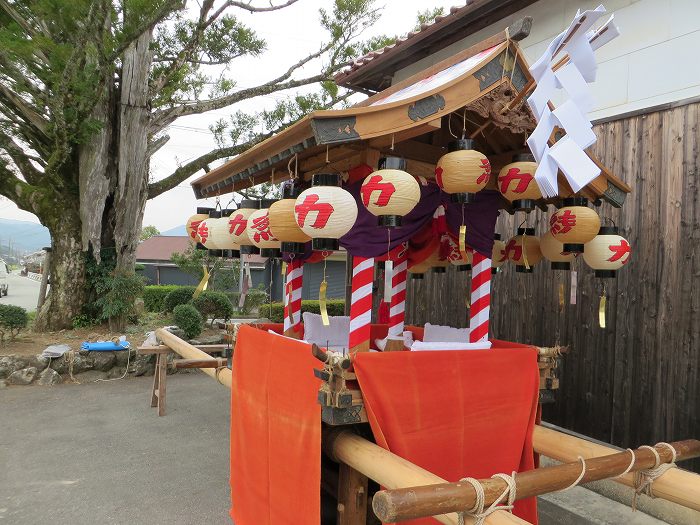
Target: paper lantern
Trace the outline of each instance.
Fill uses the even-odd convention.
[[[350,193],[340,187],[340,174],[314,174],[312,182],[312,187],[302,192],[296,200],[294,211],[296,222],[303,232],[312,238],[312,246],[314,250],[323,250],[330,251],[339,249],[338,239],[344,235],[353,227],[358,213],[356,201]]]
[[[215,219],[208,221],[209,229],[209,235],[213,241],[218,250],[222,250],[221,256],[225,257],[234,258],[240,257],[240,249],[239,244],[235,243],[229,231],[229,216],[237,210],[231,209],[221,210],[221,218]]]
[[[221,218],[221,212],[218,210],[212,210],[207,219],[201,221],[197,229],[197,234],[203,247],[208,250],[210,255],[219,257],[223,255],[220,248],[217,243],[217,238],[212,235],[212,230],[216,230],[216,221]]]
[[[406,164],[405,160],[397,157],[386,157],[379,160],[379,169],[366,177],[361,187],[361,200],[370,213],[379,217],[378,225],[386,227],[396,227],[401,226],[401,217],[408,214],[416,205],[420,199],[420,186],[414,177],[405,171]]]
[[[283,199],[275,202],[270,206],[269,211],[270,230],[275,237],[281,241],[281,251],[286,253],[301,254],[305,254],[305,244],[312,239],[303,232],[296,222],[294,210],[296,199],[301,192],[301,188],[297,185],[291,184],[286,184],[283,190]]]
[[[485,155],[473,149],[476,145],[472,139],[463,139],[448,143],[448,153],[439,158],[435,171],[435,179],[440,188],[447,193],[452,194],[452,201],[466,203],[472,202],[475,193],[483,189],[489,181],[491,170],[490,162]]]
[[[563,243],[563,250],[577,254],[584,252],[584,245],[596,236],[600,228],[600,219],[597,213],[588,207],[588,200],[582,196],[564,199],[562,208],[558,209],[550,218],[550,230],[555,239]]]
[[[518,228],[516,236],[510,239],[506,245],[505,251],[509,260],[516,264],[516,271],[522,273],[532,273],[534,265],[538,263],[542,258],[542,254],[540,248],[540,239],[536,237],[534,228]]]
[[[197,207],[197,213],[188,219],[185,227],[188,237],[197,243],[197,249],[203,249],[197,231],[200,223],[209,217],[209,214],[214,208],[202,207]]]
[[[247,227],[248,218],[257,210],[260,209],[260,200],[243,199],[241,202],[238,209],[233,212],[228,218],[229,232],[233,242],[239,245],[241,254],[259,254],[259,250],[248,236]]]
[[[247,234],[253,245],[260,249],[260,255],[264,257],[281,257],[281,243],[271,232],[269,226],[269,206],[273,204],[275,200],[266,200],[261,201],[261,209],[255,210],[249,217],[247,221]]]
[[[597,236],[592,240],[585,244],[583,258],[587,265],[595,270],[595,276],[602,278],[612,278],[616,277],[616,271],[626,264],[629,260],[631,253],[631,248],[628,241],[619,235],[617,227],[601,227]]]
[[[542,195],[534,177],[537,167],[537,165],[532,154],[521,154],[513,156],[513,162],[503,167],[498,175],[497,186],[499,191],[508,201],[512,203],[513,210],[530,212],[535,208],[536,200],[541,199]]]
[[[491,267],[492,265],[491,272],[493,274],[497,274],[499,270],[498,269],[508,260],[508,256],[506,252],[506,245],[501,239],[501,234],[494,234],[494,243],[492,248]]]
[[[551,270],[570,270],[570,262],[575,259],[575,254],[564,250],[563,244],[552,235],[550,231],[546,231],[540,238],[540,249],[544,257],[551,262]]]

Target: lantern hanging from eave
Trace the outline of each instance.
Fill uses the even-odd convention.
[[[203,249],[202,245],[197,232],[200,223],[209,217],[209,213],[214,209],[207,207],[197,207],[196,214],[192,216],[188,219],[185,227],[188,237],[197,244],[197,249]]]
[[[216,230],[216,221],[219,221],[221,217],[221,210],[213,210],[209,213],[209,217],[200,222],[197,230],[197,234],[203,247],[206,248],[211,256],[219,257],[223,255],[221,249],[217,243],[217,238],[211,233]]]
[[[440,188],[447,193],[452,194],[453,202],[468,203],[473,201],[474,194],[483,189],[489,181],[491,170],[490,162],[485,155],[474,149],[476,143],[471,139],[461,139],[448,143],[448,153],[439,158],[435,171],[435,179]]]
[[[241,201],[238,209],[233,212],[228,218],[229,232],[233,242],[239,245],[241,254],[259,254],[259,249],[253,243],[248,234],[247,229],[248,219],[256,210],[260,209],[260,200],[245,199]]]
[[[225,209],[221,211],[221,218],[215,219],[208,221],[209,227],[209,234],[218,250],[222,250],[222,257],[235,258],[240,257],[239,245],[235,243],[229,232],[229,217],[237,210],[231,209]]]
[[[506,244],[501,239],[501,235],[497,233],[494,236],[494,241],[492,249],[491,266],[492,266],[491,271],[492,274],[497,274],[501,266],[508,260],[508,256],[506,252]]]
[[[631,253],[630,244],[626,239],[619,235],[617,227],[601,227],[597,236],[592,240],[585,244],[583,258],[587,265],[595,270],[595,276],[601,278],[612,278],[616,277],[616,271],[626,264],[629,260]]]
[[[530,154],[518,154],[513,157],[513,162],[503,167],[499,173],[497,183],[498,190],[512,205],[513,211],[525,211],[529,213],[535,208],[536,200],[542,199],[542,195],[534,177],[537,167],[534,156]]]
[[[564,245],[552,235],[550,231],[546,231],[540,238],[540,249],[544,257],[551,262],[551,270],[570,270],[571,262],[575,259],[575,254],[564,250]]]
[[[542,254],[540,248],[540,239],[536,237],[534,228],[517,228],[517,235],[509,240],[505,249],[508,259],[516,265],[516,271],[522,273],[532,273],[534,265],[538,263],[542,258]]]
[[[261,205],[260,209],[254,211],[249,217],[247,221],[247,234],[253,245],[260,249],[260,255],[264,257],[277,258],[281,256],[281,242],[271,233],[269,225],[269,207],[276,201],[269,199],[260,200]]]
[[[577,254],[584,252],[584,245],[595,237],[600,228],[600,219],[597,213],[588,206],[588,200],[582,196],[563,199],[563,206],[550,217],[550,230],[555,239],[563,243],[563,251]]]
[[[275,202],[270,206],[269,211],[270,230],[275,237],[281,241],[281,251],[298,255],[305,253],[305,243],[312,239],[304,233],[298,225],[295,217],[294,210],[296,199],[301,192],[301,188],[297,185],[291,183],[284,186],[283,191],[283,199]]]
[[[320,173],[313,176],[312,187],[302,192],[296,200],[294,211],[297,224],[312,240],[312,246],[313,250],[330,251],[339,249],[338,239],[344,235],[353,227],[358,213],[356,201],[350,193],[340,187],[341,179],[340,174]]]
[[[361,187],[361,200],[369,212],[379,217],[378,224],[384,227],[396,227],[401,226],[401,218],[413,210],[420,199],[420,186],[414,177],[405,171],[406,167],[406,161],[398,157],[384,157],[379,160],[379,169],[366,177]]]

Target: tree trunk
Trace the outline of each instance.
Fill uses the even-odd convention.
[[[70,203],[66,203],[65,208],[56,211],[62,215],[51,224],[47,224],[50,230],[52,241],[52,249],[49,278],[50,288],[47,298],[37,316],[35,322],[35,329],[39,331],[56,330],[72,327],[72,318],[81,313],[85,298],[85,256],[82,250],[80,223],[77,213],[77,208],[71,207]]]

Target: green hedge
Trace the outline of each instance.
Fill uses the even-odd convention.
[[[162,312],[164,309],[164,305],[165,297],[172,291],[181,287],[177,285],[150,285],[145,287],[143,297],[145,309],[150,312]]]
[[[275,303],[262,305],[259,310],[260,316],[269,318],[274,323],[279,323],[283,322],[284,314],[284,304],[276,301]],[[329,300],[327,303],[327,309],[329,316],[343,316],[345,308],[345,300]],[[320,314],[319,300],[302,301],[302,312],[310,312]]]
[[[233,315],[233,306],[229,298],[225,293],[212,290],[205,290],[197,298],[193,298],[191,302],[202,315],[205,321],[210,318],[215,319],[220,319],[229,320]]]

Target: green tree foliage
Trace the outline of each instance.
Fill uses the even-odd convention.
[[[422,11],[417,14],[416,24],[414,27],[414,31],[420,31],[423,25],[432,23],[436,17],[445,15],[445,11],[443,7],[437,7],[433,8],[428,8]]]
[[[154,236],[158,236],[161,233],[155,226],[149,225],[142,228],[139,238],[142,241],[146,240]]]
[[[202,316],[194,306],[190,304],[182,304],[175,307],[173,311],[173,321],[179,328],[183,330],[187,339],[191,339],[201,334],[203,326],[203,320]]]
[[[194,245],[190,245],[185,252],[171,254],[171,261],[177,265],[184,272],[201,280],[204,274],[204,267],[206,267],[209,273],[209,287],[220,291],[230,290],[238,287],[239,277],[239,260],[225,260],[220,257],[211,256],[207,250],[196,249]]]
[[[313,110],[342,104],[349,94],[337,88],[330,79],[357,50],[373,45],[360,42],[358,36],[380,16],[372,0],[329,0],[319,14],[323,30],[317,49],[306,56],[291,56],[288,64],[278,64],[262,84],[247,87],[244,68],[236,67],[237,58],[261,56],[267,45],[263,37],[239,18],[242,12],[260,13],[290,8],[298,0],[0,0],[0,193],[23,209],[37,215],[52,235],[51,289],[34,325],[39,329],[67,328],[97,286],[88,274],[82,251],[91,253],[100,265],[104,247],[115,253],[115,267],[121,280],[132,274],[145,203],[206,168],[211,162],[237,155]],[[149,158],[170,140],[166,129],[179,118],[232,107],[232,117],[216,125],[217,147],[183,164],[162,180],[149,180]],[[234,106],[240,102],[279,92],[289,92],[303,86],[316,86],[307,93],[288,96],[273,109],[246,114]]]
[[[172,312],[177,306],[189,303],[191,301],[195,291],[195,287],[185,286],[176,288],[167,294],[164,301],[164,312]]]
[[[214,319],[220,319],[229,320],[233,315],[233,304],[227,295],[222,292],[211,290],[205,290],[197,297],[192,299],[192,303],[202,315],[205,320],[211,318],[213,326]]]
[[[28,316],[26,310],[18,306],[0,304],[0,344],[4,344],[7,339],[12,342],[22,329],[26,328],[28,321]]]

